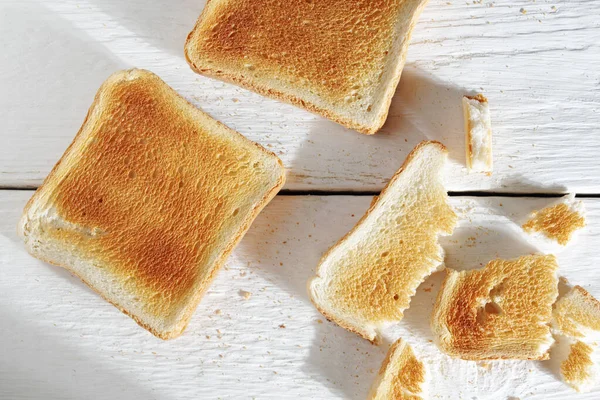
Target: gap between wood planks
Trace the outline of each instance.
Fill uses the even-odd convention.
[[[452,197],[470,196],[471,197],[499,197],[512,198],[526,197],[551,198],[565,196],[567,192],[563,193],[559,192],[555,193],[520,193],[485,191],[449,191],[448,195]],[[342,190],[297,190],[283,189],[277,194],[281,196],[375,196],[380,194],[380,191],[364,191]],[[13,191],[33,191],[38,188],[34,186],[26,186],[22,187],[18,186],[0,186],[0,190]],[[576,198],[600,198],[600,193],[596,194],[576,194]]]
[[[533,192],[529,193],[525,192],[521,193],[485,191],[449,191],[448,195],[452,197],[470,196],[471,197],[527,197],[550,198],[561,197],[569,193],[568,192],[544,193],[537,193]],[[341,190],[291,190],[283,189],[277,194],[284,196],[363,196],[375,196],[380,194],[380,191],[363,191]],[[600,198],[600,194],[594,194],[576,194],[576,198]]]

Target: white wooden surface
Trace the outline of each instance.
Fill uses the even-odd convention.
[[[3,44],[0,59],[0,131],[3,139],[0,148],[0,187],[35,187],[41,182],[76,133],[99,85],[114,70],[133,66],[151,69],[196,105],[243,134],[278,153],[289,170],[287,189],[354,190],[380,190],[415,144],[425,138],[439,139],[451,148],[452,165],[448,188],[453,191],[482,190],[529,193],[574,191],[580,193],[598,193],[600,139],[597,132],[600,121],[600,0],[543,1],[431,0],[415,30],[406,68],[385,129],[374,137],[363,136],[301,110],[192,73],[183,57],[183,43],[205,3],[199,0],[54,0],[0,0],[0,35]],[[460,96],[470,91],[481,91],[490,99],[495,135],[495,173],[491,178],[465,174]]]
[[[33,259],[24,250],[14,231],[17,220],[31,191],[1,191],[0,196],[0,318],[0,398],[5,399],[218,399],[256,398],[261,399],[364,399],[385,353],[385,346],[378,347],[327,321],[313,307],[307,297],[306,282],[313,274],[320,255],[355,223],[369,205],[371,197],[325,196],[279,196],[263,211],[209,290],[182,337],[166,342],[156,339],[65,271]],[[389,342],[399,337],[407,338],[435,377],[428,386],[432,399],[598,399],[600,386],[592,394],[578,395],[554,377],[552,362],[502,362],[478,363],[452,360],[440,353],[432,342],[428,322],[434,298],[443,275],[438,273],[421,285],[402,323],[384,333]],[[552,199],[458,198],[451,199],[462,219],[454,237],[444,239],[448,266],[459,269],[478,267],[493,257],[513,257],[534,251],[524,240],[513,222],[529,210],[546,204]],[[600,275],[596,274],[600,234],[600,199],[585,200],[589,215],[589,225],[576,242],[559,256],[561,274],[600,297]],[[247,301],[239,294],[240,289],[253,294]]]
[[[183,43],[205,2],[201,0],[0,0],[0,190],[0,228],[0,399],[297,399],[364,398],[386,351],[326,321],[309,302],[305,288],[321,254],[358,220],[370,202],[369,196],[278,196],[261,214],[203,300],[183,337],[167,342],[154,338],[63,270],[35,260],[25,252],[15,233],[16,220],[32,192],[7,189],[37,187],[75,135],[100,83],[115,70],[132,67],[149,68],[191,101],[218,119],[277,153],[288,168],[287,190],[379,191],[416,143],[426,138],[441,140],[450,148],[451,164],[447,172],[449,191],[483,190],[518,193],[565,192],[600,195],[600,0],[430,1],[415,30],[405,70],[385,128],[377,136],[363,136],[307,112],[192,73],[183,57]],[[600,384],[594,393],[578,395],[558,380],[553,362],[504,362],[478,363],[450,360],[433,346],[427,318],[443,275],[437,273],[420,287],[403,322],[383,333],[388,342],[398,337],[407,338],[431,370],[430,399],[600,399]],[[460,210],[461,224],[453,236],[443,239],[448,266],[459,269],[479,267],[493,257],[513,257],[535,251],[514,223],[528,212],[553,200],[541,198],[453,197],[452,202]],[[465,173],[460,96],[481,91],[490,99],[494,129],[495,171],[492,177]],[[561,273],[599,298],[600,199],[587,198],[588,224],[579,241],[560,254]],[[238,292],[252,292],[247,301]]]

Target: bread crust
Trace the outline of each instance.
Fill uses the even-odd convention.
[[[63,267],[79,278],[96,292],[127,315],[133,318],[138,324],[146,329],[156,336],[162,339],[169,339],[180,335],[187,325],[192,314],[196,308],[203,294],[227,257],[243,236],[255,218],[262,209],[275,195],[285,182],[285,177],[283,165],[281,162],[273,153],[266,150],[259,145],[248,140],[238,133],[228,128],[224,125],[212,119],[208,115],[197,109],[164,83],[155,75],[147,71],[141,70],[129,70],[115,73],[103,84],[97,93],[82,126],[73,141],[40,187],[29,201],[25,207],[22,218],[18,227],[18,233],[25,241],[28,247],[28,251],[36,257],[41,259],[46,262]],[[164,322],[168,328],[163,329],[159,329],[150,322],[148,315],[152,315],[156,318],[157,324],[161,323],[161,318],[167,318],[165,312],[170,312],[168,307],[165,311],[159,311],[165,304],[161,305],[159,301],[156,305],[152,304],[144,307],[152,307],[156,306],[156,311],[142,317],[138,312],[133,311],[127,307],[120,304],[105,293],[106,288],[101,289],[90,279],[94,280],[81,272],[77,272],[71,265],[64,265],[48,256],[43,251],[39,251],[29,245],[29,237],[28,224],[40,218],[40,215],[35,215],[39,208],[47,208],[46,204],[51,204],[52,208],[60,207],[71,207],[69,197],[63,197],[63,199],[57,202],[58,196],[63,192],[70,193],[74,190],[88,190],[86,189],[81,189],[81,184],[73,187],[60,188],[71,174],[70,170],[79,165],[80,161],[79,158],[84,158],[76,152],[87,150],[86,146],[90,145],[90,140],[94,141],[93,143],[104,140],[104,135],[109,141],[108,136],[102,133],[110,123],[107,117],[115,119],[109,112],[104,105],[110,102],[112,109],[119,110],[119,101],[123,100],[119,97],[115,97],[115,101],[111,96],[115,94],[110,91],[123,92],[130,96],[134,96],[134,107],[141,107],[139,112],[142,125],[145,117],[144,111],[148,107],[153,110],[153,102],[157,101],[161,107],[165,107],[167,113],[172,113],[175,122],[182,124],[188,124],[185,129],[193,129],[206,130],[208,136],[198,136],[198,138],[190,136],[190,144],[184,144],[183,147],[187,149],[187,146],[205,146],[198,143],[208,143],[208,151],[210,155],[211,149],[217,149],[225,143],[229,143],[233,146],[231,151],[244,155],[244,154],[251,158],[254,157],[255,164],[264,163],[272,163],[270,164],[265,164],[265,174],[265,178],[259,178],[262,180],[248,181],[258,185],[268,183],[269,187],[256,186],[256,192],[251,192],[255,202],[248,197],[250,207],[247,212],[238,208],[234,215],[240,214],[236,222],[231,222],[231,236],[228,237],[226,243],[221,243],[221,250],[217,250],[213,255],[214,261],[203,264],[207,268],[198,272],[194,272],[190,275],[178,275],[178,270],[173,270],[174,275],[164,275],[164,273],[171,274],[167,268],[162,271],[152,272],[149,276],[147,271],[143,271],[143,259],[139,261],[142,265],[139,270],[129,270],[123,264],[114,270],[119,272],[119,268],[137,278],[139,284],[150,285],[153,289],[144,289],[140,292],[135,292],[141,296],[146,295],[146,292],[154,290],[155,296],[163,295],[176,296],[176,300],[171,301],[171,304],[178,308],[177,315],[172,323]],[[161,243],[157,242],[153,245],[156,249],[150,251],[157,251],[156,256],[163,257],[169,264],[178,265],[176,260],[172,260],[169,258],[183,253],[187,259],[196,259],[195,256],[191,256],[188,250],[179,249],[177,253],[169,253],[169,248],[166,242]],[[185,165],[185,163],[190,160],[184,157],[180,160],[183,163],[178,172],[175,171],[176,167],[173,166],[177,159],[170,159],[164,162],[164,163],[157,158],[156,168],[163,166],[166,171],[165,181],[169,181],[175,173],[182,172]],[[144,97],[144,91],[136,92],[128,92],[128,83],[135,81],[151,93],[156,94],[156,100],[153,96],[151,99]],[[73,225],[75,230],[85,231],[86,228],[80,228],[81,224],[77,225],[68,218],[77,218],[85,220],[86,212],[83,213],[83,217],[75,212],[71,211],[66,214],[67,221],[61,223],[69,226]],[[143,131],[149,133],[148,139],[141,140],[156,140],[160,143],[159,135],[164,131],[168,136],[170,133],[169,129],[174,129],[167,120],[168,127],[158,128],[154,131]],[[233,204],[239,196],[240,203],[243,207],[247,207],[244,202],[245,195],[238,194],[228,186],[221,191],[225,194],[229,193],[233,195],[234,199],[227,204]],[[118,225],[111,225],[111,220],[104,218],[95,223],[90,222],[90,226],[108,224],[112,227],[108,231],[114,231],[115,235],[119,235],[121,231]],[[93,206],[89,206],[89,202],[86,197],[72,198],[78,203],[88,204],[87,213],[88,211],[88,218],[95,216],[94,212],[98,211]],[[60,238],[68,243],[69,238],[75,238],[76,242],[70,242],[77,244],[79,239],[77,235],[82,232],[67,232],[58,236],[53,237]],[[163,189],[159,186],[148,189],[157,196],[172,196],[165,186]],[[129,152],[120,149],[117,145],[117,150],[111,150],[116,152],[116,156],[120,158],[128,157]],[[138,132],[141,128],[137,124],[141,123],[138,120],[131,122],[134,126],[126,129],[132,129],[131,132]],[[178,218],[171,217],[169,221],[175,224],[180,224],[184,221],[185,217],[176,217]],[[105,189],[103,193],[110,195],[115,191],[110,189],[111,183],[109,180],[104,187]],[[95,256],[88,250],[79,249],[92,261]],[[121,199],[117,196],[116,204],[107,207],[109,210],[119,206],[119,201],[124,201],[127,199]],[[177,283],[169,281],[178,276],[188,279],[187,283],[178,279]],[[100,258],[97,262],[104,265],[113,265],[111,262]],[[191,265],[181,264],[180,268],[188,268],[192,271],[197,267]],[[137,165],[143,172],[150,172],[144,166],[143,161],[139,162],[143,164]],[[198,176],[198,171],[191,170],[190,177],[194,178]],[[200,171],[200,174],[204,174],[203,178],[209,175],[209,171]],[[142,246],[135,242],[130,251],[135,251],[135,246]],[[157,220],[158,225],[154,229],[160,230],[161,222]],[[199,179],[198,182],[194,187],[198,188],[202,187]],[[216,156],[219,159],[227,156],[228,153],[220,157],[220,153]],[[167,140],[178,140],[174,138],[172,139],[165,139],[166,143],[174,143]],[[159,124],[163,121],[159,119],[156,121],[150,122]],[[126,188],[122,196],[129,196]],[[233,182],[234,178],[228,179],[223,182]],[[85,182],[89,189],[93,183]],[[191,232],[188,228],[183,228],[183,232]],[[220,137],[221,134],[224,139],[212,139],[214,134],[214,138]],[[173,229],[181,229],[182,225],[178,225]],[[185,247],[190,246],[186,242],[182,242]],[[182,177],[179,188],[184,184]],[[180,240],[184,240],[188,236],[183,236]],[[202,257],[209,257],[203,252]],[[56,240],[49,237],[45,240]],[[146,251],[151,248],[140,248]],[[94,188],[92,187],[90,192],[94,193]],[[140,273],[148,275],[144,278]],[[217,140],[224,140],[223,144]],[[151,252],[149,256],[152,257],[154,253]],[[101,156],[106,153],[97,153]],[[196,207],[201,207],[197,202]],[[98,171],[102,174],[106,171]],[[94,184],[98,187],[98,181]],[[159,149],[165,150],[164,146]],[[204,163],[203,165],[213,165]],[[216,231],[219,235],[221,231]],[[211,235],[211,233],[206,233],[206,235]],[[117,105],[113,104],[116,100]],[[127,122],[120,122],[126,124],[127,126]],[[174,151],[169,148],[168,151]],[[268,168],[274,168],[269,171]],[[44,204],[38,204],[39,201]],[[123,298],[119,301],[125,301]],[[107,200],[104,204],[109,203]],[[68,250],[62,249],[63,252]],[[165,104],[160,102],[168,102]],[[134,162],[138,162],[136,158]],[[136,253],[132,252],[132,256]],[[112,270],[108,274],[112,274]],[[135,286],[140,288],[143,286]],[[150,135],[153,132],[154,136]],[[182,296],[179,301],[179,296]],[[132,155],[131,157],[138,157]],[[89,214],[91,210],[91,217]],[[124,257],[131,257],[126,255]],[[233,163],[232,165],[238,166]],[[86,162],[85,160],[80,162]],[[126,119],[121,120],[126,121]],[[161,203],[166,204],[166,202]]]
[[[253,74],[229,64],[228,58],[243,57],[232,53],[246,44],[234,42],[228,48],[222,48],[211,57],[212,66],[199,55],[198,43],[217,43],[219,31],[228,38],[228,45],[238,33],[252,35],[252,31],[243,31],[249,26],[263,23],[259,16],[254,18],[244,15],[227,33],[223,24],[215,23],[210,29],[204,25],[213,13],[221,12],[227,15],[222,21],[230,20],[232,14],[250,14],[249,10],[265,13],[275,10],[275,17],[271,16],[268,22],[273,29],[284,21],[272,20],[282,14],[282,18],[289,14],[291,19],[297,19],[303,3],[285,5],[282,10],[277,9],[278,5],[272,4],[267,0],[255,0],[251,2],[253,8],[244,5],[244,1],[232,3],[227,0],[211,0],[206,5],[193,29],[187,37],[185,48],[185,57],[191,68],[197,73],[239,85],[263,95],[298,106],[365,134],[373,134],[379,130],[386,120],[390,104],[399,80],[406,56],[406,51],[414,25],[428,0],[384,1],[377,5],[358,1],[351,6],[360,11],[367,9],[365,15],[379,11],[383,14],[397,12],[402,21],[380,22],[381,18],[374,21],[362,22],[369,26],[380,24],[379,30],[391,30],[391,43],[385,45],[385,57],[375,68],[384,68],[378,79],[385,79],[385,83],[377,82],[381,87],[370,105],[365,108],[364,115],[359,116],[357,111],[342,113],[347,107],[328,100],[321,104],[317,104],[327,97],[326,91],[335,92],[333,84],[314,84],[322,78],[316,72],[311,75],[310,84],[299,83],[299,75],[294,76],[295,83],[288,83],[282,72],[280,87],[266,79],[249,76]],[[269,39],[260,46],[261,51],[294,52],[294,48],[304,45],[300,35],[294,44],[282,44],[280,48],[277,40]],[[330,51],[312,47],[309,42],[307,52],[302,58],[314,61],[322,51]],[[312,27],[309,36],[319,42],[313,32],[327,29],[330,36],[335,37],[335,30],[321,26],[317,22],[317,27]],[[324,6],[331,10],[340,8],[334,0],[329,0]],[[312,65],[322,65],[317,62],[299,69],[306,72],[310,69],[320,70]],[[345,39],[349,45],[360,44],[361,38]],[[335,79],[349,79],[351,74],[342,72]],[[351,20],[354,16],[349,11],[347,15],[340,14],[339,18]],[[282,63],[282,69],[293,69],[298,66]],[[366,55],[359,61],[368,61],[372,55]],[[372,108],[376,109],[377,115],[365,117],[372,112]],[[331,61],[333,68],[343,61]],[[252,59],[252,54],[243,54],[244,58]],[[286,19],[286,30],[292,25]],[[331,57],[337,57],[337,53],[331,51]],[[373,49],[373,54],[378,53],[380,49]],[[348,51],[346,46],[338,52]],[[316,97],[309,95],[314,89]],[[220,11],[214,11],[217,7],[221,7]],[[277,63],[271,59],[271,64]],[[273,38],[278,35],[270,34]]]
[[[359,335],[374,344],[378,344],[378,338],[376,334],[370,334],[367,329],[360,329],[341,318],[335,316],[330,313],[315,300],[311,286],[313,282],[319,279],[323,279],[322,269],[326,260],[358,230],[376,208],[379,202],[399,178],[416,155],[420,152],[422,148],[429,146],[435,146],[443,152],[447,153],[446,147],[441,143],[437,141],[423,141],[416,146],[409,154],[400,168],[392,177],[381,193],[372,200],[369,208],[352,229],[347,233],[321,257],[316,273],[316,276],[309,280],[307,287],[311,301],[318,311],[326,317],[329,321],[333,321],[337,324],[346,329]]]

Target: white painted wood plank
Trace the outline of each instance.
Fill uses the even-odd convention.
[[[16,222],[31,191],[0,191],[0,398],[21,399],[139,399],[235,399],[246,398],[269,399],[330,399],[335,398],[364,399],[385,353],[384,347],[377,347],[324,319],[311,304],[306,294],[306,282],[313,274],[320,255],[357,222],[370,203],[370,197],[277,197],[258,218],[206,295],[183,336],[168,343],[155,338],[60,268],[33,259],[24,250],[15,233]],[[430,399],[493,399],[522,398],[538,400],[597,399],[600,386],[591,394],[577,395],[554,377],[547,362],[491,362],[488,370],[483,364],[452,360],[440,353],[431,342],[428,319],[442,275],[437,273],[420,287],[403,322],[385,333],[389,341],[401,336],[409,341],[431,370]],[[524,242],[512,220],[534,208],[542,207],[553,199],[501,198],[452,198],[462,220],[454,236],[443,239],[449,268],[474,268],[494,257],[514,257],[534,250]],[[561,274],[600,298],[600,276],[597,271],[600,242],[600,199],[584,200],[588,210],[588,226],[577,241],[559,256]],[[253,293],[246,301],[239,294],[240,289]]]
[[[289,170],[288,189],[357,190],[380,190],[416,143],[427,138],[440,140],[450,147],[452,160],[449,190],[490,190],[515,192],[566,191],[600,193],[600,135],[596,132],[600,122],[600,1],[589,0],[520,2],[502,1],[430,1],[415,30],[406,68],[387,123],[382,132],[374,137],[363,136],[296,108],[193,73],[183,59],[183,43],[205,3],[200,0],[157,1],[127,0],[66,0],[62,1],[4,0],[0,3],[0,36],[4,39],[0,68],[0,104],[4,117],[0,121],[0,186],[38,186],[75,135],[101,82],[116,69],[137,66],[155,71],[185,97],[231,127],[278,153]],[[460,96],[468,91],[481,91],[490,99],[495,136],[495,172],[493,176],[469,175],[465,172]]]

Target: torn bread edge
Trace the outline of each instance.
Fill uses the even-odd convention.
[[[521,223],[521,227],[527,235],[528,241],[541,251],[547,253],[557,253],[563,250],[569,244],[575,242],[581,229],[585,226],[585,220],[586,212],[584,203],[580,200],[576,200],[574,192],[560,198],[541,209],[532,211]],[[561,238],[552,233],[547,230],[539,229],[535,226],[535,218],[541,213],[562,204],[566,205],[570,214],[571,220],[568,226],[563,225],[560,232],[558,232],[559,236],[566,236],[566,238]],[[562,221],[555,221],[555,224],[560,224]]]
[[[417,358],[412,348],[405,339],[400,338],[391,345],[375,379],[372,385],[368,396],[368,400],[386,400],[395,398],[394,395],[400,394],[401,398],[408,398],[416,400],[426,398],[425,388],[425,384],[429,378],[427,369],[424,363]],[[408,385],[402,383],[402,378],[408,381]],[[403,376],[396,381],[394,380],[401,375]]]
[[[560,374],[564,382],[580,393],[590,391],[598,382],[600,371],[593,359],[598,357],[598,347],[597,343],[600,339],[600,302],[580,286],[574,286],[554,304],[552,330],[556,343],[553,347],[551,356],[554,361],[560,363]]]

